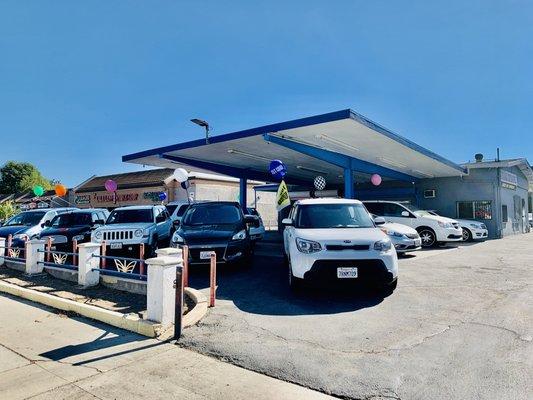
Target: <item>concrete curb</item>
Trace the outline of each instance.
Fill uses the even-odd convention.
[[[158,337],[163,340],[172,329],[167,329],[163,331],[161,325],[141,318],[136,314],[125,314],[82,303],[26,288],[5,282],[0,281],[0,291],[57,309],[74,312],[85,317],[95,320],[120,328],[134,332],[147,337]],[[185,288],[185,292],[192,298],[196,305],[183,317],[183,328],[196,324],[207,314],[207,298],[200,292],[191,288]]]
[[[194,325],[197,323],[206,315],[208,307],[207,297],[198,290],[188,287],[183,290],[195,303],[195,306],[184,316],[182,320],[184,328]]]

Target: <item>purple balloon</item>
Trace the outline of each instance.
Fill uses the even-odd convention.
[[[109,192],[115,192],[117,189],[117,184],[114,180],[108,179],[105,183],[105,189]]]

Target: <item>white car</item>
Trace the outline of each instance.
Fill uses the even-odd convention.
[[[370,215],[359,200],[322,198],[299,200],[294,204],[290,214],[282,222],[285,227],[283,234],[284,238],[284,249],[289,265],[289,286],[296,289],[304,280],[333,281],[352,281],[368,285],[387,287],[393,290],[397,285],[398,267],[397,254],[388,236],[375,225]]]
[[[257,210],[254,208],[249,207],[245,210],[247,215],[251,215],[257,217],[259,224],[260,225],[256,227],[252,225],[249,229],[251,241],[256,242],[263,239],[265,232],[265,228],[261,217]]]
[[[415,229],[405,225],[391,222],[387,222],[384,218],[372,215],[375,223],[382,231],[388,235],[391,240],[393,245],[395,248],[397,253],[404,253],[421,249],[421,239],[418,233]]]
[[[483,240],[488,238],[488,230],[485,224],[474,220],[457,219],[455,220],[459,223],[462,230],[463,240],[466,242],[474,240]],[[439,215],[434,210],[428,211],[433,215]]]
[[[407,204],[391,201],[363,201],[366,208],[373,214],[384,217],[388,221],[394,222],[409,226],[417,230],[422,240],[422,247],[431,247],[439,243],[452,242],[458,242],[463,240],[462,230],[458,222],[452,219],[436,215],[432,215],[429,211],[421,210],[414,206]]]

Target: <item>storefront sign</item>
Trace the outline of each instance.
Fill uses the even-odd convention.
[[[89,205],[90,203],[90,199],[91,199],[90,195],[77,195],[75,199],[75,204],[78,205]]]
[[[135,190],[119,189],[115,192],[100,191],[83,194],[77,194],[74,201],[76,205],[83,207],[112,208],[128,205],[151,205],[161,203],[159,195],[167,190],[163,187],[150,187],[148,188]]]
[[[518,185],[518,180],[517,175],[514,174],[504,170],[503,171],[502,169],[500,178],[502,186],[503,187],[509,189],[515,190]]]

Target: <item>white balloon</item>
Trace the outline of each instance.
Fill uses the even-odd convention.
[[[187,181],[188,179],[188,172],[183,168],[176,168],[173,175],[176,180],[181,183]]]

